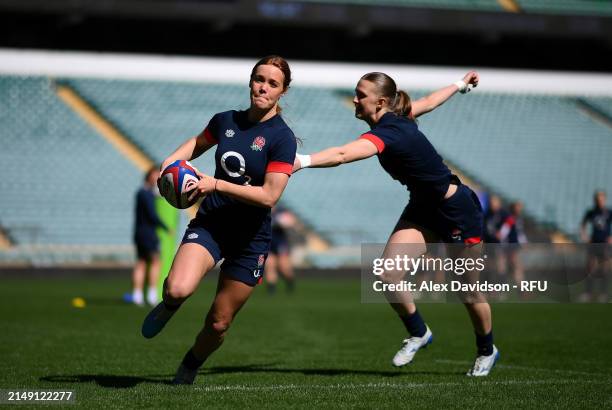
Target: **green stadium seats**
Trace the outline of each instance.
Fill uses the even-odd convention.
[[[141,182],[141,173],[56,97],[47,79],[3,76],[0,80],[0,121],[3,126],[3,148],[0,154],[6,177],[0,180],[0,222],[20,244],[58,244],[127,245],[131,243],[134,193]],[[511,200],[518,199],[524,202],[526,212],[538,221],[576,236],[583,212],[591,203],[592,192],[599,188],[610,190],[612,170],[612,131],[580,110],[576,99],[554,96],[489,93],[479,90],[464,96],[457,96],[436,111],[420,118],[419,125],[443,157],[488,188]],[[159,162],[187,138],[200,132],[214,113],[230,109],[248,108],[248,89],[244,85],[115,80],[63,79],[104,116],[155,160]],[[408,192],[382,170],[375,157],[367,160],[327,170],[315,169],[303,170],[292,176],[282,200],[316,231],[338,246],[385,242],[409,197]],[[300,152],[307,153],[351,141],[367,130],[367,125],[355,119],[350,102],[351,90],[296,86],[282,100],[284,119],[303,142]],[[212,152],[193,162],[203,171],[210,174],[214,171]],[[612,111],[611,98],[583,98],[606,113]],[[413,98],[423,95],[425,90],[410,90]],[[315,262],[326,256],[312,256]]]
[[[577,109],[576,101],[569,98],[533,95],[489,94],[479,90],[466,96],[458,96],[433,113],[420,117],[420,126],[445,158],[489,188],[509,199],[520,199],[525,203],[527,212],[538,221],[558,228],[570,234],[576,234],[579,221],[594,189],[607,186],[611,174],[612,141],[610,129],[594,121]],[[70,84],[157,160],[161,160],[186,138],[199,132],[215,112],[236,108],[246,108],[248,102],[245,87],[234,85],[85,80],[71,80]],[[343,245],[385,241],[409,197],[407,191],[384,173],[375,158],[329,170],[302,170],[292,177],[283,197],[284,204],[294,209],[310,225],[334,244]],[[350,104],[351,90],[294,86],[282,102],[284,118],[304,144],[298,151],[307,153],[350,141],[367,130],[366,124],[355,119]],[[209,152],[205,158],[196,160],[195,164],[209,174],[214,170],[212,158]],[[414,99],[424,94],[423,89],[412,92]]]
[[[593,15],[608,16],[612,15],[612,2],[604,0],[515,0],[524,12],[529,13],[558,14],[581,15]]]
[[[18,244],[47,244],[110,245],[131,243],[133,198],[142,178],[141,173],[126,160],[55,95],[52,84],[46,78],[0,76],[0,123],[2,127],[2,148],[0,152],[3,174],[0,184],[0,223]]]

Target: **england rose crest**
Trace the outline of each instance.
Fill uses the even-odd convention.
[[[251,144],[251,149],[255,151],[262,151],[263,147],[264,147],[266,142],[264,137],[260,136],[257,136],[253,141],[252,146]]]
[[[258,267],[264,266],[263,265],[265,261],[265,258],[263,254],[259,256],[258,261]]]

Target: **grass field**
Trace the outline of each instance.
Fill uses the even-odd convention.
[[[389,363],[404,336],[403,328],[387,305],[361,304],[358,280],[303,280],[293,297],[281,292],[271,299],[261,287],[238,316],[223,346],[203,367],[194,386],[175,387],[168,383],[200,326],[211,299],[215,281],[205,280],[196,294],[188,301],[158,337],[146,341],[140,334],[140,324],[148,310],[120,303],[120,295],[129,288],[128,279],[1,279],[0,388],[75,389],[77,406],[115,408],[190,408],[194,407],[233,408],[347,408],[518,407],[559,408],[612,407],[612,305],[510,304],[494,306],[494,327],[501,358],[491,377],[476,380],[463,376],[474,358],[474,339],[463,306],[452,304],[422,304],[420,309],[436,337],[431,347],[418,353],[413,364],[396,371]],[[83,310],[71,307],[71,298],[83,296],[88,304]]]

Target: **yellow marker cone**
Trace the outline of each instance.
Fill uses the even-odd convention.
[[[86,303],[84,299],[80,297],[76,297],[72,299],[72,306],[76,308],[84,308],[86,305]]]

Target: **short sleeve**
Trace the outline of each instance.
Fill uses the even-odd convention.
[[[268,163],[266,169],[266,173],[274,172],[286,174],[290,176],[292,173],[297,147],[296,138],[290,130],[286,130],[277,136],[270,148],[268,158]]]
[[[587,211],[584,215],[582,220],[582,224],[585,224],[589,222],[592,218],[591,211]]]
[[[213,144],[213,145],[218,143],[218,137],[217,139],[219,124],[218,126],[219,120],[219,114],[215,114],[211,119],[208,124],[204,130],[204,137],[208,143]]]
[[[363,139],[367,140],[371,142],[376,146],[378,153],[379,154],[383,152],[387,144],[386,143],[383,137],[377,135],[372,132],[368,132],[361,135],[358,139]]]

